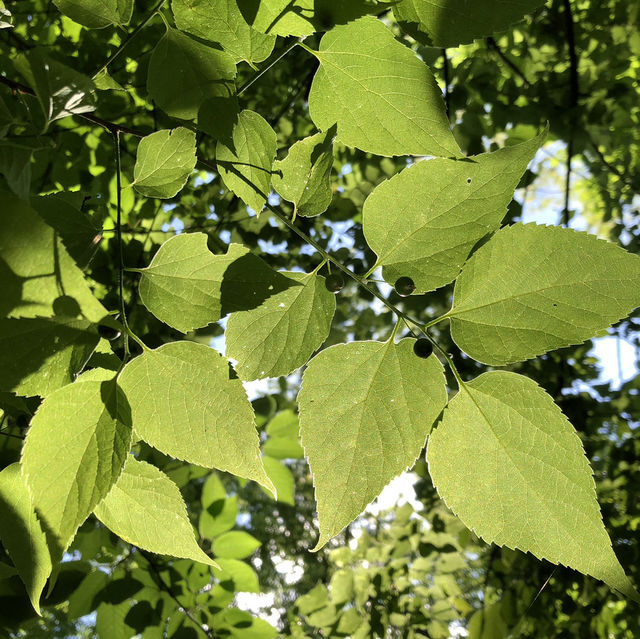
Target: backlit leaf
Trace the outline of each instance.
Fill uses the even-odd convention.
[[[317,127],[326,131],[337,122],[337,139],[346,145],[380,155],[415,155],[458,156],[459,150],[450,130],[441,93],[429,68],[409,49],[394,39],[393,35],[382,22],[372,17],[365,17],[344,26],[337,26],[323,37],[318,55],[320,65],[313,82],[309,100],[310,115]]]
[[[519,180],[545,137],[545,133],[524,143],[461,160],[439,158],[417,162],[377,187],[365,202],[363,210],[363,231],[369,245],[378,255],[378,264],[382,264],[384,279],[393,284],[401,277],[411,277],[419,293],[433,290],[454,280],[475,244],[486,235],[496,230],[505,214]]]
[[[392,6],[396,18],[406,32],[427,46],[444,47],[454,47],[505,30],[544,3],[545,0],[480,0],[415,0],[402,0]]]
[[[294,497],[295,485],[295,481],[291,472],[285,464],[274,458],[267,455],[263,458],[263,461],[267,474],[272,481],[277,491],[277,501],[291,505],[295,505]]]
[[[213,566],[218,565],[202,551],[196,542],[193,528],[188,518],[186,508],[178,487],[161,471],[148,463],[136,460],[129,455],[122,473],[117,482],[95,510],[95,514],[104,525],[124,540],[145,550],[155,553],[190,559]]]
[[[54,4],[58,7],[60,11],[73,20],[89,28],[103,28],[113,24],[121,26],[128,24],[133,11],[134,0],[54,0]]]
[[[231,142],[222,140],[217,143],[216,154],[220,175],[225,185],[257,213],[261,212],[270,191],[272,168],[276,153],[276,133],[263,117],[254,111],[244,110],[238,115],[238,120],[233,129]]]
[[[249,380],[286,375],[303,365],[327,338],[336,306],[335,295],[326,289],[323,276],[286,271],[285,276],[299,284],[269,297],[257,308],[232,314],[228,322],[226,332],[227,356],[237,361],[236,371],[243,380]]]
[[[120,474],[131,445],[132,427],[130,410],[126,399],[116,382],[83,381],[67,385],[47,396],[32,419],[22,454],[22,465],[38,516],[47,534],[52,557],[59,560],[78,529],[101,499],[105,496]]]
[[[236,495],[228,496],[223,484],[216,473],[212,473],[203,485],[201,500],[202,506],[198,527],[201,536],[211,539],[229,530],[235,526],[238,510],[238,499]]]
[[[39,600],[52,567],[45,535],[37,518],[29,492],[18,463],[13,463],[0,471],[0,540],[11,558],[25,586],[34,609],[40,614]]]
[[[138,147],[135,167],[133,187],[144,197],[169,198],[174,196],[183,188],[196,165],[196,140],[195,133],[183,127],[179,127],[171,131],[167,130],[157,131],[142,139]]]
[[[260,456],[258,435],[255,427],[253,411],[240,380],[233,378],[229,363],[214,350],[204,345],[186,341],[166,344],[154,350],[148,350],[128,363],[120,375],[120,383],[131,405],[134,426],[138,436],[165,454],[209,468],[216,468],[256,481],[270,490],[274,488],[265,473]]]
[[[218,96],[228,96],[234,93],[234,79],[237,71],[232,57],[224,52],[207,46],[172,28],[168,28],[166,33],[155,48],[150,59],[147,82],[148,91],[159,107],[171,116],[188,120],[197,117],[199,108],[207,98]]]
[[[217,557],[232,559],[242,559],[251,555],[255,550],[261,546],[261,543],[251,535],[244,531],[230,531],[222,534],[213,541],[212,550]]]
[[[393,478],[412,466],[423,448],[430,428],[446,404],[447,398],[443,368],[434,355],[424,360],[413,353],[414,339],[405,339],[400,342],[355,342],[333,346],[323,351],[312,360],[305,371],[299,397],[301,439],[314,477],[320,532],[317,548],[321,547],[359,515]]]
[[[580,343],[599,334],[640,305],[640,258],[609,242],[588,234],[558,227],[516,224],[501,230],[474,254],[464,267],[455,287],[453,308],[450,312],[452,336],[458,346],[475,359],[487,364],[500,365],[531,358],[557,348]]]
[[[333,163],[333,130],[326,133],[319,133],[299,141],[292,145],[287,156],[284,160],[276,162],[273,167],[273,188],[285,199],[294,204],[296,214],[308,217],[312,217],[323,213],[328,207],[332,199],[331,174]]]
[[[230,581],[234,592],[252,592],[259,593],[260,589],[257,575],[251,566],[245,562],[236,559],[216,558],[220,568],[214,568],[213,572],[217,580],[222,584]]]
[[[500,371],[486,373],[464,385],[445,411],[442,421],[429,438],[427,456],[430,474],[439,493],[456,515],[486,541],[530,552],[538,558],[565,565],[602,580],[612,587],[634,598],[639,598],[628,580],[613,551],[597,503],[593,476],[577,433],[550,397],[532,380],[514,373]]]
[[[184,333],[205,326],[230,312],[252,309],[258,306],[271,295],[284,290],[295,283],[272,269],[262,260],[241,245],[230,244],[226,255],[213,255],[207,247],[207,236],[203,233],[190,233],[173,236],[162,245],[147,268],[143,269],[139,289],[141,301],[159,319]]]
[[[276,39],[275,35],[270,35],[259,32],[248,25],[239,8],[236,0],[172,0],[172,9],[177,26],[180,30],[188,32],[203,39],[219,43],[225,51],[232,55],[235,61],[259,62],[268,57],[273,49]]]

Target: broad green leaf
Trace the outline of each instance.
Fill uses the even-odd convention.
[[[395,344],[392,339],[387,342],[355,342],[330,347],[311,360],[304,374],[299,397],[301,439],[313,474],[318,511],[320,537],[316,549],[320,548],[360,514],[390,480],[412,466],[423,448],[430,428],[446,404],[447,398],[443,368],[434,355],[424,360],[413,353],[414,339],[405,339]]]
[[[99,593],[108,587],[111,576],[101,570],[97,569],[87,574],[78,588],[73,592],[69,598],[68,609],[68,615],[70,619],[76,619],[80,617],[91,613],[96,607],[95,602],[98,601]]]
[[[0,540],[11,558],[26,588],[31,602],[36,612],[40,615],[39,600],[47,579],[51,572],[52,565],[45,534],[42,529],[35,512],[30,494],[18,463],[13,463],[0,471]]]
[[[219,43],[226,52],[233,56],[235,61],[259,62],[267,58],[272,51],[276,40],[276,36],[262,33],[249,26],[238,7],[236,0],[172,0],[172,9],[176,25],[180,30],[185,31],[203,39]]]
[[[317,31],[326,31],[336,24],[344,24],[378,9],[374,0],[350,0],[346,2],[337,2],[333,0],[269,0],[269,2],[261,2],[242,0],[236,0],[247,21],[256,29],[265,33],[286,36],[290,35],[301,36],[309,35]]]
[[[196,138],[195,133],[183,127],[179,127],[171,131],[167,130],[157,131],[141,140],[138,147],[132,186],[143,196],[157,198],[172,198],[183,188],[196,165]]]
[[[251,309],[258,306],[271,295],[287,289],[296,283],[272,269],[262,260],[241,245],[230,244],[226,255],[213,255],[207,247],[207,236],[203,232],[175,235],[162,245],[147,268],[143,269],[139,289],[141,301],[157,318],[183,333],[203,327],[231,312]]]
[[[612,587],[634,598],[638,597],[615,556],[598,507],[593,476],[577,433],[550,397],[532,380],[514,373],[498,371],[486,373],[462,387],[445,411],[443,420],[430,436],[427,453],[430,474],[441,497],[462,522],[488,542],[532,553],[536,557],[565,565],[602,580]]]
[[[230,531],[222,534],[213,541],[212,548],[213,553],[218,557],[230,559],[242,559],[251,555],[255,550],[261,546],[261,542],[245,531]]]
[[[402,0],[392,6],[396,19],[404,30],[418,41],[428,46],[447,48],[471,42],[475,39],[484,37],[503,31],[543,4],[545,0],[503,0],[497,3],[493,0],[427,0]]]
[[[218,614],[215,618],[215,629],[219,636],[228,637],[232,639],[276,639],[279,635],[278,631],[267,622],[244,611],[237,608],[229,607]]]
[[[414,280],[418,294],[433,290],[454,280],[476,243],[485,236],[498,228],[520,179],[545,137],[545,133],[524,143],[461,160],[439,158],[415,163],[376,188],[366,200],[363,209],[363,231],[368,244],[378,254],[378,264],[383,265],[383,277],[392,284],[400,277],[406,276]]]
[[[516,224],[502,229],[474,254],[464,267],[455,287],[453,307],[449,313],[453,339],[459,347],[472,357],[486,364],[501,365],[534,357],[553,349],[580,343],[599,334],[640,305],[640,258],[628,253],[618,246],[589,234],[558,227]]]
[[[126,25],[130,20],[133,12],[134,0],[54,0],[54,4],[58,7],[60,11],[76,22],[90,28],[103,28],[114,24],[120,26]]]
[[[409,49],[394,39],[393,34],[382,22],[372,17],[365,17],[344,26],[337,26],[324,36],[317,57],[321,61],[310,92],[309,105],[311,117],[319,130],[326,130],[337,123],[337,139],[344,144],[379,155],[432,155],[448,157],[461,155],[450,130],[441,93],[429,68]]]
[[[327,338],[336,306],[335,295],[326,289],[324,277],[287,271],[286,276],[299,284],[269,297],[258,308],[231,314],[226,331],[227,356],[238,362],[236,369],[242,380],[249,380],[286,375],[303,365]]]
[[[274,458],[267,455],[262,458],[267,474],[273,483],[276,489],[278,502],[294,505],[295,482],[292,474],[285,464]]]
[[[238,121],[239,107],[237,97],[235,95],[226,97],[222,96],[208,98],[201,106],[198,113],[197,124],[198,129],[205,132],[215,140],[223,140],[229,145],[233,145],[233,131]]]
[[[39,47],[19,56],[15,62],[17,68],[34,90],[44,113],[47,124],[58,119],[72,115],[84,114],[95,110],[93,94],[95,87],[90,79],[76,70],[48,57]]]
[[[297,414],[290,409],[287,409],[278,413],[270,420],[265,429],[266,434],[270,437],[279,437],[297,438],[299,431],[299,422]]]
[[[85,320],[62,318],[9,318],[0,320],[0,391],[12,391],[19,395],[31,396],[36,395],[45,396],[49,393],[73,381],[75,375],[81,371],[98,344],[99,337],[91,323]]]
[[[0,229],[0,316],[29,317],[59,315],[73,317],[81,315],[94,322],[98,322],[107,315],[106,309],[100,304],[91,291],[82,273],[67,252],[62,242],[56,235],[54,229],[47,225],[27,203],[12,195],[0,191],[0,204],[3,214],[3,222]]]
[[[172,28],[168,28],[166,33],[155,48],[150,59],[147,82],[148,91],[159,107],[171,116],[188,120],[197,117],[199,108],[207,98],[218,96],[228,96],[234,93],[234,81],[236,69],[233,59],[229,54],[209,47]]]
[[[220,568],[213,568],[214,577],[225,587],[227,582],[231,582],[232,592],[252,592],[259,593],[260,589],[257,575],[250,565],[240,560],[223,558],[216,558]]]
[[[283,459],[292,458],[299,459],[304,456],[304,452],[299,442],[297,434],[294,436],[273,436],[268,438],[263,445],[263,450],[265,454],[278,459]]]
[[[196,542],[193,528],[189,520],[184,502],[177,486],[163,473],[152,465],[129,456],[118,480],[111,490],[95,509],[94,513],[103,524],[122,539],[145,550],[155,553],[190,559],[213,566],[218,565],[202,551]]]
[[[201,500],[203,508],[200,517],[198,526],[200,535],[208,539],[212,539],[234,527],[238,513],[238,496],[227,496],[224,486],[216,473],[212,473],[203,486]]]
[[[260,456],[258,435],[255,428],[253,411],[240,380],[233,378],[229,363],[212,348],[192,342],[184,341],[166,344],[154,350],[147,350],[126,365],[119,378],[121,386],[130,402],[135,430],[139,437],[165,454],[209,468],[217,468],[255,481],[272,491],[273,487],[265,473]]]
[[[258,214],[263,208],[270,190],[273,163],[275,159],[277,142],[275,132],[262,116],[253,111],[244,110],[238,115],[238,120],[233,129],[231,141],[219,140],[216,147],[216,158],[219,171],[224,184]]]
[[[86,381],[65,386],[47,396],[32,419],[22,452],[22,466],[37,514],[47,534],[52,557],[58,561],[78,529],[101,499],[107,494],[120,475],[131,445],[132,433],[131,414],[127,400],[115,381]]]
[[[293,203],[295,213],[302,216],[311,217],[321,214],[327,209],[332,199],[331,174],[333,163],[333,133],[331,129],[326,133],[319,133],[299,141],[290,148],[287,156],[284,160],[276,162],[273,167],[273,188],[285,199]]]

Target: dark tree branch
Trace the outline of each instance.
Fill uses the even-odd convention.
[[[444,95],[445,106],[446,110],[447,118],[450,122],[451,117],[450,110],[450,98],[449,87],[450,83],[449,64],[447,53],[445,48],[442,48],[443,67],[445,88]]]
[[[521,79],[526,88],[530,88],[530,84],[525,75],[517,65],[505,55],[493,37],[488,37],[486,40],[487,47],[496,53],[501,60],[512,70],[515,75]]]

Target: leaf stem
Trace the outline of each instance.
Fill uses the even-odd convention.
[[[308,46],[307,46],[301,39],[296,42],[296,46],[297,45],[304,49],[315,57],[316,59],[321,60],[321,59],[318,52],[312,49]]]
[[[117,49],[111,55],[92,77],[93,80],[101,73],[106,70],[109,65],[121,54],[135,36],[147,26],[147,25],[159,11],[166,1],[167,0],[160,0],[157,5],[153,8],[148,16],[125,38]]]
[[[297,40],[288,47],[274,60],[256,74],[238,89],[237,94],[239,96],[254,83],[258,80],[282,59],[299,44],[301,43],[301,40]]]

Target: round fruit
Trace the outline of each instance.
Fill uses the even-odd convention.
[[[428,339],[424,338],[420,338],[414,343],[413,348],[414,352],[418,357],[426,359],[432,354],[433,350],[433,345]]]
[[[343,289],[344,285],[344,280],[341,274],[337,273],[332,273],[327,276],[325,280],[325,285],[328,290],[333,293],[337,293]]]
[[[395,284],[394,287],[396,291],[400,296],[405,297],[410,296],[416,289],[415,284],[411,278],[404,276],[398,279]]]
[[[112,341],[116,339],[121,335],[120,331],[110,326],[100,324],[97,328],[98,333],[101,337],[106,339]]]

